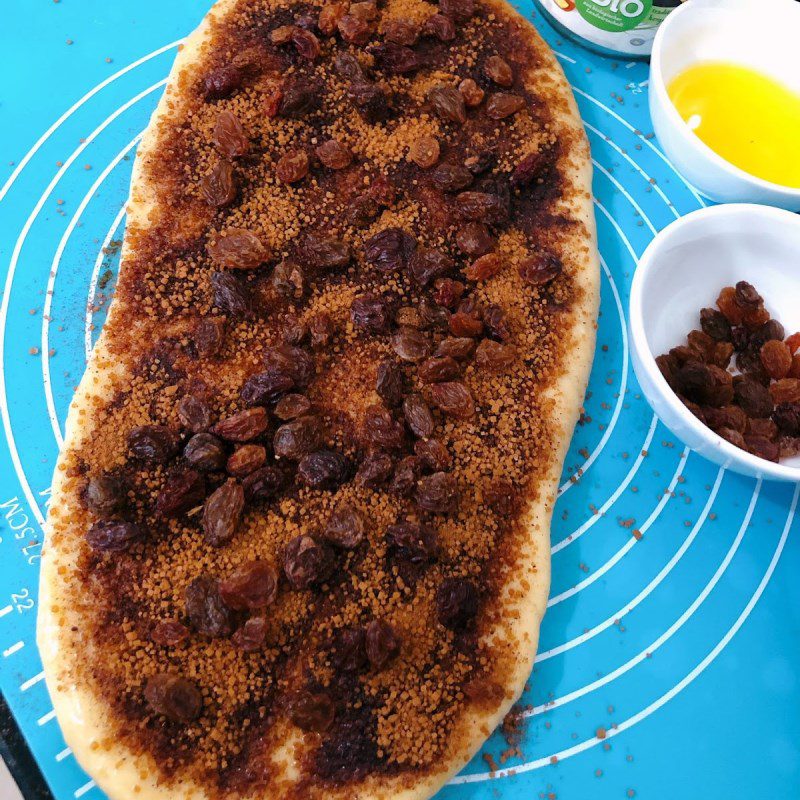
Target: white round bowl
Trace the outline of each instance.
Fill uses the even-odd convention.
[[[652,54],[649,89],[650,110],[656,135],[664,151],[679,172],[703,194],[717,202],[754,202],[800,211],[800,188],[785,187],[754,176],[735,166],[709,148],[686,124],[668,96],[667,87],[677,75],[692,64],[705,61],[725,61],[751,67],[779,80],[800,94],[800,3],[793,0],[689,0],[671,14],[661,26],[655,38]]]
[[[687,332],[699,328],[700,308],[714,306],[720,289],[746,279],[761,293],[771,314],[785,326],[787,336],[800,330],[800,217],[780,209],[748,204],[733,204],[704,208],[675,221],[659,233],[641,257],[632,283],[629,320],[632,362],[639,383],[647,399],[664,424],[691,448],[717,464],[746,475],[800,482],[800,455],[784,460],[779,464],[765,461],[727,442],[698,420],[683,404],[669,386],[656,365],[655,357],[686,341]]]

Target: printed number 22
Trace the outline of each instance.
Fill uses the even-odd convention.
[[[30,596],[28,588],[23,588],[17,593],[12,593],[11,597],[12,602],[18,613],[23,613],[24,611],[32,609],[34,606],[34,600]]]

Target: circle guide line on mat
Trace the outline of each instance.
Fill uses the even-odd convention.
[[[142,138],[143,132],[140,132],[118,153],[99,175],[82,199],[62,236],[52,262],[47,284],[41,330],[42,373],[47,407],[52,428],[59,450],[63,447],[63,437],[55,406],[50,376],[49,337],[50,313],[55,282],[62,256],[68,240],[89,203],[104,181],[130,150],[134,148]]]
[[[619,735],[645,719],[665,705],[696,679],[711,664],[730,642],[748,618],[764,592],[777,566],[786,543],[795,514],[800,494],[800,483],[795,490],[791,506],[782,533],[767,569],[759,584],[739,616],[723,637],[693,669],[669,690],[639,712],[613,727],[607,728],[606,739]],[[598,745],[604,741],[595,736],[556,753],[542,757],[532,761],[488,773],[475,773],[457,776],[450,781],[449,785],[479,782],[507,777],[541,768],[550,765],[553,756],[562,761]]]
[[[678,563],[689,548],[701,529],[710,511],[719,489],[725,472],[725,468],[720,468],[708,499],[697,521],[692,528],[689,534],[676,552],[648,585],[621,609],[602,622],[574,638],[560,645],[538,654],[534,663],[540,663],[569,650],[589,640],[621,620],[651,594]]]
[[[605,574],[623,558],[638,542],[632,535],[621,548],[607,561],[586,578],[558,595],[551,597],[548,602],[547,607],[551,607],[582,591]],[[689,450],[685,447],[680,456],[678,465],[666,490],[653,511],[643,525],[638,528],[643,535],[658,517],[665,506],[672,496],[673,491],[686,465]]]
[[[3,199],[14,183],[19,175],[34,155],[56,130],[80,107],[104,88],[128,72],[171,49],[179,46],[186,40],[180,39],[157,49],[133,62],[102,81],[86,93],[59,117],[36,142],[20,161],[0,190],[0,201]]]
[[[116,216],[102,243],[93,267],[88,292],[85,316],[84,333],[84,349],[86,360],[90,356],[93,345],[91,339],[93,315],[92,308],[94,304],[100,269],[105,257],[105,251],[109,246],[112,239],[119,227],[127,211],[127,198]]]
[[[626,673],[647,658],[664,644],[690,619],[714,588],[728,567],[739,547],[751,519],[760,491],[763,479],[758,479],[746,513],[734,541],[712,577],[696,598],[671,626],[645,649],[609,673],[586,685],[565,695],[521,713],[522,717],[535,716],[571,702],[615,680]]]

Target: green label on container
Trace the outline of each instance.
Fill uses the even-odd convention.
[[[577,9],[583,18],[599,29],[612,32],[622,32],[634,29],[648,19],[652,6],[652,0],[575,0]]]

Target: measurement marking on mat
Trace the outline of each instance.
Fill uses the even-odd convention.
[[[37,724],[41,727],[56,717],[56,713],[53,709],[37,720]]]
[[[43,671],[29,679],[20,685],[20,691],[26,691],[39,682],[44,678],[44,671]]]
[[[55,759],[58,763],[62,761],[69,756],[72,752],[70,747],[63,748],[63,750],[56,754]]]
[[[85,784],[77,789],[74,793],[74,798],[79,798],[95,787],[95,781],[91,780]]]
[[[2,608],[0,608],[0,618],[4,617],[6,615],[12,611],[13,609],[12,605],[8,605]]]
[[[8,657],[22,649],[24,646],[24,641],[19,641],[12,645],[3,651],[3,657]]]

